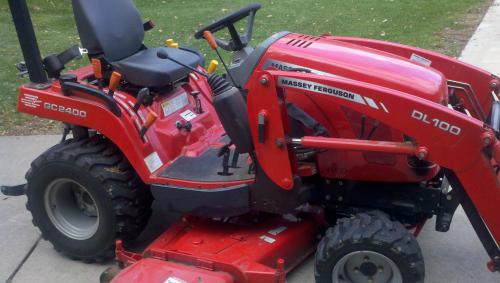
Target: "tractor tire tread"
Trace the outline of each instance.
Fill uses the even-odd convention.
[[[28,196],[30,189],[29,184],[33,175],[44,163],[59,160],[70,162],[87,171],[103,186],[112,202],[116,217],[116,233],[115,238],[126,241],[134,239],[140,234],[147,223],[151,214],[151,204],[153,199],[149,190],[135,172],[121,152],[113,143],[101,136],[98,135],[88,139],[74,140],[67,140],[50,148],[31,163],[31,167],[25,176],[28,183],[27,190]],[[54,245],[55,249],[69,258],[82,261],[86,263],[101,262],[114,257],[114,243],[105,249],[99,254],[88,258],[79,257],[66,253]],[[37,222],[34,216],[32,223],[39,228],[43,239],[48,239],[43,230]],[[29,197],[25,207],[32,212]]]
[[[331,257],[341,252],[343,248],[352,244],[367,244],[382,247],[387,251],[405,258],[411,274],[407,274],[410,279],[403,282],[419,283],[424,282],[425,269],[422,252],[416,240],[400,222],[392,221],[385,213],[377,211],[371,211],[357,214],[352,217],[339,219],[336,225],[328,229],[317,247],[316,257],[315,272],[316,282],[320,283],[327,282],[321,274],[324,274],[324,269],[331,268]]]

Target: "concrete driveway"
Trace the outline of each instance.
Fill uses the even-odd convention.
[[[0,194],[0,257],[0,282],[5,282],[17,270],[12,282],[98,282],[99,275],[108,266],[100,264],[87,264],[62,257],[54,251],[50,243],[39,239],[39,231],[31,224],[31,216],[25,209],[25,197],[7,197]],[[463,212],[459,209],[448,233],[434,232],[434,220],[428,223],[419,238],[426,263],[426,282],[434,283],[451,282],[463,283],[478,282],[500,282],[500,275],[488,271],[485,266],[488,257]],[[12,185],[24,182],[24,175],[33,159],[52,145],[58,142],[59,136],[32,136],[28,137],[0,137],[0,184]],[[482,23],[463,52],[462,59],[475,65],[483,67],[500,75],[500,6],[500,0],[497,0],[490,9]],[[157,207],[149,225],[140,241],[146,243],[167,227],[175,216],[164,213]],[[309,259],[288,277],[288,282],[313,282],[312,259]]]

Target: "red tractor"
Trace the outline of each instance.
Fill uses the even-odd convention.
[[[254,4],[219,20],[195,33],[196,39],[204,38],[217,53],[219,47],[234,54],[223,76],[204,69],[204,58],[197,50],[169,42],[167,47],[151,48],[143,44],[145,32],[153,27],[151,22],[143,23],[132,0],[72,0],[76,22],[84,49],[75,46],[61,53],[41,58],[25,0],[8,0],[26,63],[18,67],[29,74],[31,82],[20,87],[18,111],[65,123],[63,139],[32,162],[25,185],[2,188],[7,195],[26,194],[35,225],[57,250],[71,258],[97,262],[116,256],[122,272],[105,271],[102,281],[123,282],[285,282],[285,275],[315,251],[315,282],[424,282],[424,262],[416,237],[428,218],[436,216],[436,231],[447,232],[457,207],[461,204],[491,259],[486,265],[492,271],[500,271],[500,184],[498,179],[500,156],[499,130],[500,126],[499,77],[440,54],[395,43],[325,34],[316,36],[285,32],[276,33],[254,48],[250,47],[254,18],[260,5]],[[123,246],[139,235],[150,217],[152,199],[169,210],[184,214],[141,253],[128,252]],[[74,71],[63,72],[66,63],[86,54],[93,64]],[[246,18],[248,27],[243,35],[235,28],[235,23]],[[212,33],[227,29],[231,39],[227,41],[214,37]]]

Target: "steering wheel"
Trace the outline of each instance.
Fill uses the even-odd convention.
[[[203,38],[203,32],[209,30],[212,34],[227,27],[231,36],[231,40],[228,42],[215,38],[218,45],[225,50],[230,51],[235,51],[242,50],[249,42],[251,40],[253,27],[256,12],[261,8],[261,5],[257,3],[253,3],[242,9],[238,11],[226,16],[207,26],[201,29],[195,33],[194,37],[197,39]],[[235,23],[247,17],[249,17],[245,33],[241,37],[234,26]]]

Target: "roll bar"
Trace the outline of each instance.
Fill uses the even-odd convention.
[[[29,76],[31,82],[38,84],[45,84],[49,82],[47,75],[44,69],[37,41],[26,0],[8,0],[8,2],[19,41]]]

